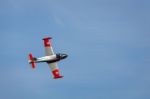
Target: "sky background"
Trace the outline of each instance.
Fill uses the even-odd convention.
[[[150,5],[150,0],[0,0],[0,99],[150,99]],[[46,63],[37,64],[36,70],[32,70],[31,67],[28,63],[28,55],[31,51],[35,57],[40,57],[44,55],[44,50],[42,38],[49,36],[53,37],[53,47],[56,52],[66,53],[70,56],[65,60],[58,63],[61,73],[64,77],[63,79],[53,80],[49,67]]]

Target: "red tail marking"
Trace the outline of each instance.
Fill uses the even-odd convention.
[[[31,65],[34,70],[35,67],[35,62],[34,62],[32,54],[30,52],[29,57],[30,62],[31,60]]]
[[[34,70],[35,66],[35,63],[33,62],[31,62],[32,67]]]
[[[56,69],[52,71],[54,78],[55,79],[61,78],[64,77],[59,74],[59,69]]]

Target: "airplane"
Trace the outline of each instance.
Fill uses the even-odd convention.
[[[52,37],[45,37],[47,38],[43,38],[44,43],[45,51],[46,56],[38,58],[34,57],[33,56],[31,53],[28,55],[29,59],[28,61],[30,65],[31,63],[32,68],[34,69],[36,65],[35,63],[39,63],[44,62],[48,63],[49,66],[52,72],[54,80],[55,79],[61,78],[64,77],[60,75],[60,73],[59,69],[57,65],[57,62],[62,60],[68,57],[68,55],[66,54],[61,53],[57,53],[55,54],[52,47],[51,41]]]

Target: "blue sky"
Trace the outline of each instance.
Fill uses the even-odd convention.
[[[150,44],[150,1],[148,0],[0,0],[0,46],[1,44],[0,53],[0,99],[9,99],[11,98],[16,99],[69,99],[67,98],[76,99],[149,99],[150,97]],[[61,52],[66,53],[70,56],[65,60],[60,62],[59,65],[61,72],[64,77],[63,79],[55,80],[53,79],[48,66],[46,63],[38,64],[36,69],[33,71],[27,62],[27,57],[28,53],[32,52],[34,56],[40,57],[44,55],[43,43],[41,39],[47,36],[53,36],[53,45],[55,52]]]

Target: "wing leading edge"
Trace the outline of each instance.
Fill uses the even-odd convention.
[[[60,75],[59,69],[56,62],[54,63],[48,63],[49,66],[52,72],[54,79],[60,78],[64,77]]]
[[[47,38],[42,39],[44,40],[44,42],[45,52],[46,56],[54,55],[54,52],[52,47],[51,40],[53,38],[49,37]],[[52,72],[54,79],[62,78],[63,76],[60,75],[59,69],[56,62],[54,63],[48,63],[49,66]]]

